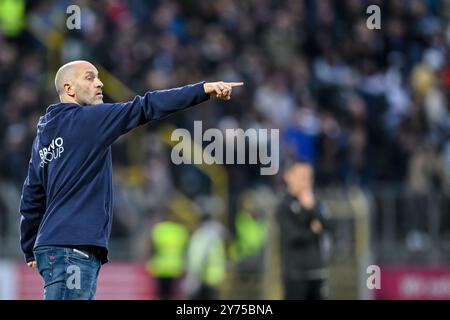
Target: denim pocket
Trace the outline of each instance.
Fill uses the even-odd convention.
[[[85,263],[92,261],[93,255],[92,253],[86,252],[88,251],[72,248],[67,248],[66,253],[66,258],[68,262],[72,264]]]
[[[46,283],[50,281],[53,275],[53,269],[56,262],[57,256],[57,249],[53,247],[39,247],[34,250],[34,253],[38,270],[41,275]]]

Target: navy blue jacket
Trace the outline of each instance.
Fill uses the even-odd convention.
[[[160,119],[172,113],[200,103],[208,99],[202,82],[173,89],[148,92],[143,96],[136,96],[133,101],[122,103],[105,103],[93,106],[83,106],[72,103],[60,103],[48,106],[45,116],[41,117],[37,126],[37,134],[33,144],[27,177],[24,183],[20,205],[21,219],[20,225],[21,237],[20,242],[27,262],[34,260],[33,248],[44,245],[95,246],[103,248],[107,251],[112,221],[112,173],[111,144],[120,136],[135,128],[152,120]]]

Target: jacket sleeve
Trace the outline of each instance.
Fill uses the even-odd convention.
[[[44,215],[46,206],[46,194],[40,177],[38,173],[39,165],[39,160],[37,156],[37,149],[32,154],[29,164],[27,177],[26,178],[23,187],[19,209],[21,214],[20,227],[20,241],[23,253],[24,251],[26,263],[35,260],[34,256],[33,249],[37,235],[38,229]],[[33,144],[33,148],[37,148],[36,139]]]
[[[318,237],[317,235],[311,231],[309,224],[304,224],[292,214],[289,210],[288,206],[283,202],[279,207],[276,215],[278,222],[280,230],[280,234],[282,242],[288,245],[301,245],[309,243]]]
[[[205,94],[203,86],[204,82],[200,82],[182,87],[164,90],[149,91],[143,96],[137,96],[131,101],[123,103],[103,104],[95,106],[81,108],[82,120],[85,128],[94,130],[95,137],[107,145],[111,144],[120,136],[139,126],[154,120],[161,119],[173,113],[198,104],[209,99],[209,95]]]
[[[332,228],[331,221],[331,213],[327,205],[321,201],[319,201],[317,207],[317,217],[321,223],[323,227],[324,232],[330,232]]]

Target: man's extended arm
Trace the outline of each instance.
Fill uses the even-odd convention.
[[[33,159],[33,154],[37,154],[33,152],[29,163],[28,174],[23,186],[20,205],[20,211],[21,215],[20,228],[21,237],[20,240],[22,251],[24,252],[26,261],[28,263],[35,260],[33,251],[33,247],[37,236],[38,229],[44,214],[45,213],[46,199],[45,191],[40,178],[37,172],[37,168],[39,165],[38,159]],[[32,147],[36,147],[36,139]]]
[[[224,100],[230,100],[233,87],[241,86],[242,83],[212,82],[201,82],[181,87],[164,90],[149,91],[142,96],[137,96],[131,101],[123,103],[103,104],[91,107],[86,107],[81,110],[82,127],[93,130],[98,140],[109,145],[120,136],[139,126],[154,120],[161,119],[176,112],[198,104],[207,100],[212,96]]]

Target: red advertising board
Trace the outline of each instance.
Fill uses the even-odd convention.
[[[381,288],[374,290],[376,299],[411,300],[421,300],[450,299],[450,266],[424,266],[390,265],[380,266],[381,272]]]

